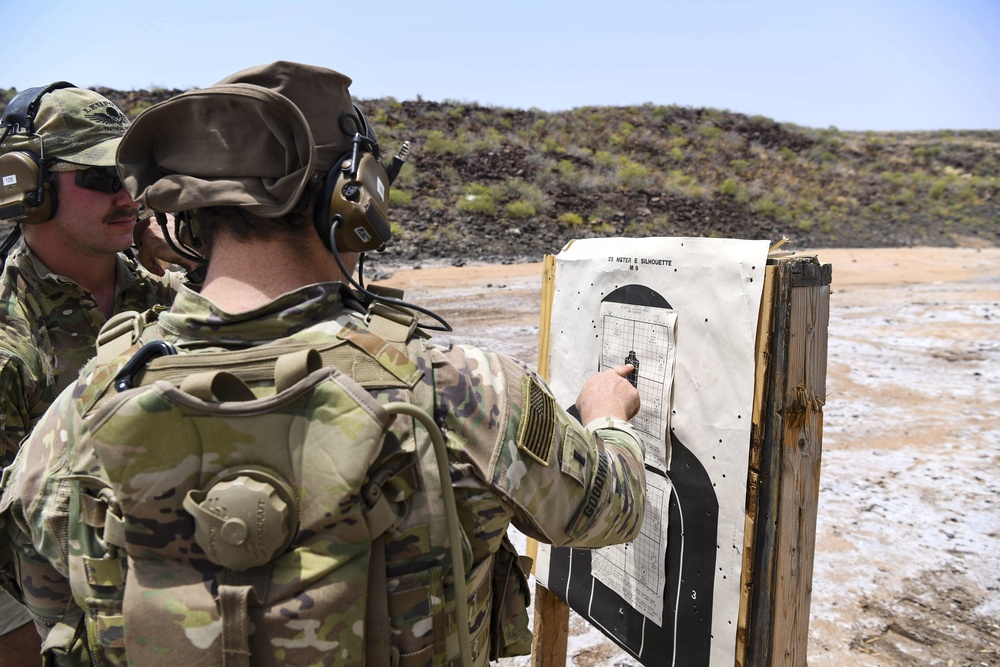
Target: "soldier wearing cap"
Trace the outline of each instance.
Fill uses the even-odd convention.
[[[115,153],[130,121],[113,103],[95,92],[62,84],[25,91],[10,102],[3,117],[0,155],[16,167],[20,156],[38,160],[40,198],[34,191],[24,193],[27,200],[46,207],[42,216],[22,216],[24,205],[3,206],[3,218],[16,224],[4,248],[5,261],[0,282],[0,460],[5,467],[13,460],[21,441],[63,389],[75,380],[80,369],[94,354],[95,340],[100,329],[115,312],[170,305],[179,281],[179,273],[153,277],[122,252],[131,246],[139,206],[122,186],[115,164]],[[0,637],[0,665],[11,659],[19,665],[28,664],[28,656],[19,656],[11,643],[17,635],[13,630],[31,619],[4,594],[0,599],[0,628],[10,633]],[[4,194],[19,187],[17,169],[4,174]],[[21,629],[37,647],[37,635],[31,627]],[[28,112],[15,120],[15,110],[29,104]]]
[[[506,537],[509,524],[546,543],[592,548],[633,540],[641,528],[645,489],[642,441],[627,421],[639,411],[639,395],[626,378],[631,365],[595,374],[586,382],[576,402],[579,421],[558,405],[542,379],[516,359],[478,347],[435,344],[422,329],[424,309],[367,291],[353,277],[360,255],[384,231],[391,169],[381,172],[377,140],[349,95],[350,78],[329,69],[278,61],[239,72],[204,90],[189,91],[144,112],[127,132],[117,153],[121,174],[131,196],[155,212],[191,212],[180,235],[207,257],[207,274],[199,293],[182,286],[172,308],[140,335],[152,341],[109,364],[93,363],[47,413],[9,470],[0,507],[0,547],[18,566],[8,570],[55,652],[101,653],[92,659],[147,664],[425,665],[467,663],[467,667],[529,651],[527,566]],[[87,476],[96,488],[119,488],[88,430],[88,415],[119,405],[108,394],[124,390],[146,349],[174,345],[198,367],[197,356],[256,353],[303,344],[324,351],[368,400],[409,402],[441,426],[463,539],[447,539],[466,555],[462,598],[438,548],[444,493],[423,493],[411,477],[410,453],[428,438],[411,419],[398,416],[388,426],[386,491],[377,497],[404,498],[377,563],[384,560],[381,589],[365,563],[335,557],[337,540],[323,536],[338,508],[311,508],[319,523],[293,532],[292,545],[269,565],[244,570],[212,558],[219,543],[210,531],[199,538],[186,484],[201,477],[145,452],[139,435],[127,437],[129,498],[144,497],[150,510],[123,498],[124,548],[84,552],[70,539],[69,556],[57,546],[77,520],[59,491],[65,480]],[[368,613],[384,604],[383,616],[357,618],[347,600],[328,596],[369,580]],[[245,456],[244,447],[274,448],[215,425],[209,431],[229,458]],[[146,406],[113,413],[127,431],[154,422],[162,412]],[[114,563],[126,549],[129,553],[127,583],[93,587],[121,575]],[[303,556],[297,541],[321,543],[323,556]],[[252,390],[274,399],[258,376]],[[287,441],[289,459],[299,460],[292,448],[298,426]],[[346,237],[337,236],[338,222],[351,222]],[[308,509],[308,489],[301,491],[301,513]],[[98,427],[123,432],[102,417]],[[192,457],[214,467],[214,455]],[[353,363],[337,363],[339,349]],[[365,210],[354,219],[353,203]],[[152,387],[174,391],[159,380]],[[97,602],[89,592],[108,594]]]

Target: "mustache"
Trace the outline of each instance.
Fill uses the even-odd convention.
[[[117,207],[108,212],[103,218],[103,222],[108,223],[121,220],[127,218],[136,219],[139,213],[139,207],[137,206],[132,207],[128,206],[121,207]]]

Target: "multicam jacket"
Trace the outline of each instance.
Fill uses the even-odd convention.
[[[402,400],[426,408],[444,432],[461,526],[467,540],[466,575],[473,663],[482,666],[491,658],[525,653],[531,649],[526,610],[529,598],[525,571],[505,536],[511,523],[530,537],[556,545],[596,547],[634,540],[641,527],[645,488],[641,440],[627,423],[609,417],[583,427],[555,402],[543,381],[523,364],[507,356],[471,346],[433,344],[419,335],[380,351],[388,366],[409,364],[419,370],[414,387],[380,386],[378,380],[360,381],[380,403]],[[0,564],[7,563],[0,575],[15,586],[34,617],[55,634],[71,641],[83,607],[92,603],[70,587],[74,540],[68,539],[71,475],[105,476],[88,445],[88,407],[107,383],[108,369],[89,365],[71,390],[63,393],[25,443],[5,478],[0,513]],[[411,496],[403,523],[391,531],[385,553],[392,643],[400,667],[446,663],[457,655],[451,587],[446,576],[425,576],[440,557],[433,545],[434,524],[443,521],[440,493]],[[334,283],[305,286],[253,311],[231,315],[183,287],[169,312],[159,315],[156,335],[180,347],[238,348],[294,339],[317,345],[356,332],[367,333],[363,315],[345,305],[342,285]],[[127,644],[129,660],[154,663],[212,664],[202,650],[220,651],[218,639],[204,639],[207,616],[184,607],[179,594],[166,608],[177,611],[172,623],[87,627],[108,646]],[[347,658],[332,650],[292,659],[288,646],[344,646],[332,628],[346,625],[335,613],[304,634],[301,629],[268,644],[251,644],[251,657],[262,664],[340,664]],[[149,533],[149,543],[180,539],[192,532],[168,512]],[[397,418],[391,425],[386,449],[419,439],[410,420]],[[161,491],[175,469],[155,470],[157,456],[132,458],[150,463],[139,475],[156,481]],[[364,632],[359,623],[347,624],[355,635]],[[170,590],[154,593],[159,598],[172,595]]]
[[[0,465],[6,466],[12,461],[21,441],[61,391],[75,380],[80,369],[94,354],[97,335],[106,320],[90,293],[70,279],[51,273],[22,241],[13,250],[0,276],[0,452]],[[148,273],[132,260],[118,254],[117,261],[115,312],[150,309],[156,305],[169,306],[179,284],[179,273],[159,278]]]

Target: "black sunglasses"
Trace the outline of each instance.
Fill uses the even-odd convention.
[[[122,182],[115,167],[90,167],[90,168],[75,171],[75,181],[77,186],[91,190],[111,194],[117,193],[123,186]]]

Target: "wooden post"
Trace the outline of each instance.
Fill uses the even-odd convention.
[[[737,630],[736,667],[745,667],[749,641],[750,605],[755,581],[753,569],[759,500],[760,472],[760,458],[763,446],[762,418],[768,386],[766,371],[771,353],[771,338],[773,323],[773,308],[776,290],[777,265],[771,264],[765,268],[765,279],[758,321],[755,351],[755,382],[752,418],[744,534],[744,547],[742,565],[739,614]]]
[[[769,260],[768,275],[772,284],[770,311],[760,321],[769,320],[766,335],[758,338],[758,383],[753,424],[748,479],[747,527],[752,529],[746,539],[748,549],[744,555],[743,597],[738,628],[737,664],[752,667],[804,667],[806,662],[820,472],[823,410],[825,395],[831,265],[820,265],[816,258],[790,257]],[[766,281],[763,308],[768,299]]]
[[[534,603],[534,620],[532,646],[532,667],[565,667],[567,659],[569,613],[570,607],[556,595],[541,585],[536,583]]]
[[[543,586],[536,583],[534,601],[534,617],[532,651],[532,667],[564,667],[567,658],[569,606],[562,600]],[[549,360],[548,353],[550,341],[551,321],[551,309],[555,286],[556,256],[547,255],[543,267],[542,290],[542,307],[539,336],[538,372],[544,379],[549,380]],[[537,540],[527,539],[527,553],[534,560],[537,556]]]

